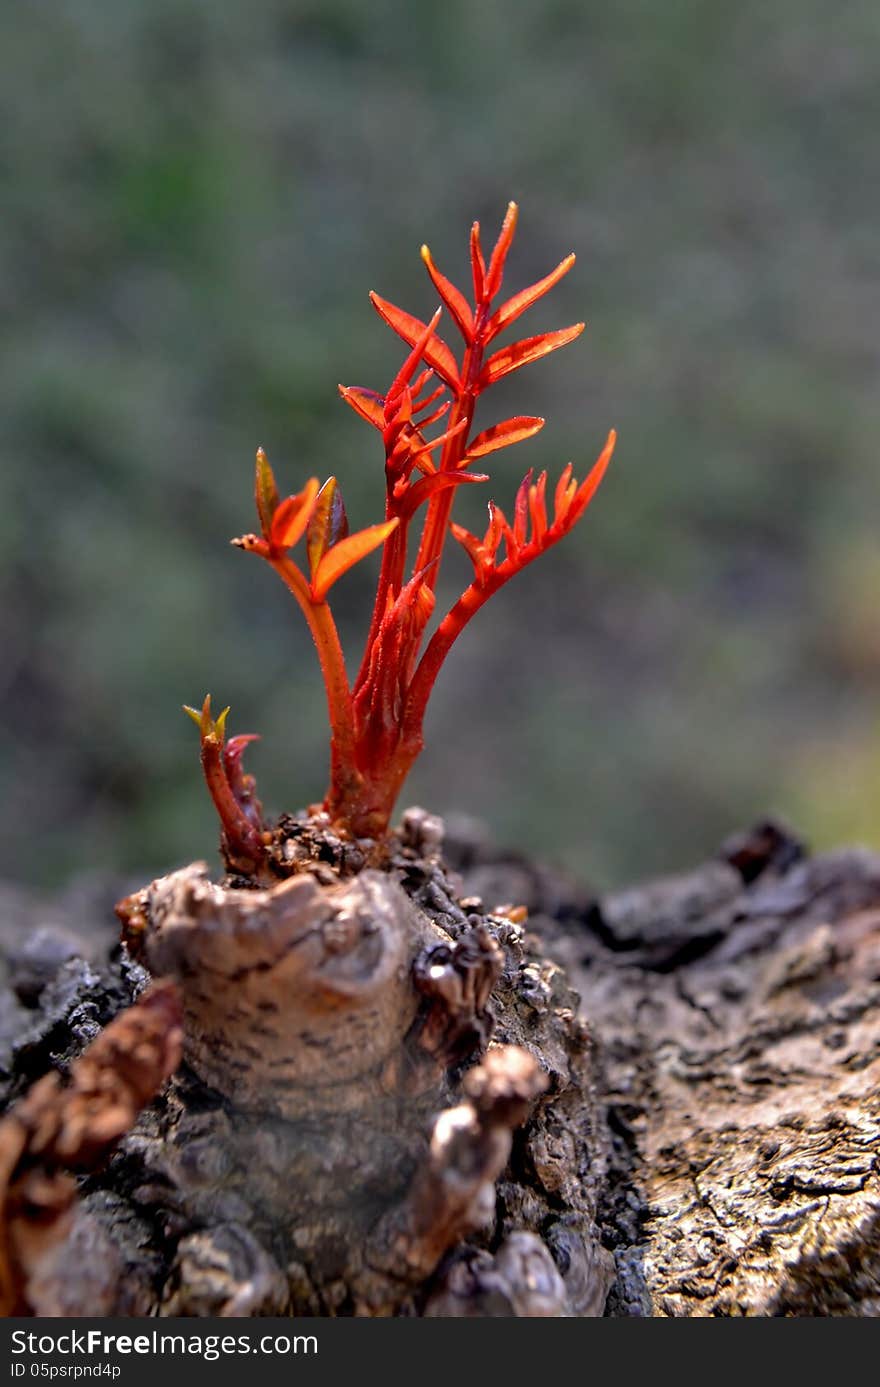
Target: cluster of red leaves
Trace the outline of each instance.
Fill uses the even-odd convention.
[[[460,360],[437,332],[442,308],[426,323],[372,293],[371,300],[379,315],[411,348],[385,395],[364,388],[339,386],[341,397],[380,434],[385,455],[386,497],[385,520],[351,535],[337,480],[310,479],[299,493],[280,500],[273,472],[262,449],[256,456],[256,501],[261,530],[232,542],[270,563],[299,603],[314,639],[326,685],[331,732],[331,776],[324,807],[338,827],[359,838],[384,834],[397,794],[422,746],[422,729],[428,698],[448,648],[491,594],[569,532],[583,514],[604,475],[614,447],[614,431],[585,481],[578,483],[567,465],[554,489],[552,515],[547,512],[547,474],[527,475],[517,493],[512,522],[490,501],[487,533],[480,539],[450,520],[458,486],[487,482],[487,475],[472,468],[492,453],[533,436],[545,423],[540,417],[516,415],[471,436],[476,400],[498,380],[576,339],[584,323],[519,340],[491,351],[492,343],[567,273],[576,259],[570,254],[547,276],[496,306],[517,221],[517,207],[511,202],[488,262],[482,251],[478,223],[471,229],[472,302],[440,272],[425,245],[421,254],[433,284],[464,342]],[[242,773],[241,755],[250,737],[225,738],[225,713],[215,721],[207,699],[202,711],[188,710],[200,726],[204,772],[222,823],[227,859],[242,870],[259,869],[267,841],[252,779]],[[361,666],[351,685],[327,597],[334,583],[355,564],[381,546],[382,562],[374,608]],[[421,649],[435,603],[435,588],[445,541],[450,532],[465,550],[474,566],[474,579]],[[423,509],[424,519],[414,560],[408,569],[411,523]],[[306,567],[294,563],[289,552],[305,537]]]

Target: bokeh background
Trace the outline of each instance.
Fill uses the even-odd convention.
[[[401,346],[369,309],[369,288],[427,316],[435,302],[417,252],[424,239],[451,275],[464,275],[467,228],[476,215],[493,230],[512,196],[522,209],[507,283],[519,288],[576,249],[579,264],[533,319],[533,330],[588,319],[580,342],[498,388],[495,409],[547,415],[542,436],[497,458],[492,493],[509,501],[526,466],[590,465],[612,423],[621,435],[615,468],[580,531],[497,597],[457,648],[436,691],[426,750],[405,798],[485,818],[500,841],[542,853],[602,885],[689,864],[766,809],[784,813],[817,843],[880,838],[880,354],[880,9],[874,0],[781,0],[447,1],[279,0],[70,0],[64,4],[4,6],[0,20],[0,109],[2,370],[0,374],[0,873],[49,885],[85,868],[159,870],[214,850],[216,829],[198,774],[196,735],[178,709],[210,689],[237,729],[264,733],[250,760],[268,807],[294,808],[323,794],[327,752],[322,689],[304,627],[272,574],[225,543],[250,526],[253,448],[264,445],[290,491],[312,472],[339,475],[355,525],[381,518],[381,462],[372,433],[336,399],[336,381],[382,386],[401,360]],[[338,587],[338,616],[354,656],[371,595],[354,576]],[[466,569],[447,563],[442,588],[451,601]]]

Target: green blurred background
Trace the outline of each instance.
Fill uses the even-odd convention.
[[[493,232],[511,196],[522,208],[507,284],[520,288],[575,248],[579,265],[531,319],[529,331],[587,318],[581,341],[498,388],[492,411],[546,414],[542,436],[497,458],[492,492],[503,504],[528,465],[587,469],[612,423],[621,435],[615,468],[579,531],[494,600],[458,646],[435,693],[426,749],[404,799],[486,818],[501,841],[543,853],[602,885],[693,862],[764,810],[784,812],[817,842],[880,838],[880,322],[880,8],[874,0],[548,2],[301,0],[71,0],[4,7],[0,21],[0,300],[2,304],[0,571],[0,872],[48,884],[85,867],[158,870],[215,850],[216,828],[199,779],[195,731],[178,709],[210,689],[237,729],[264,733],[250,760],[269,808],[295,808],[323,794],[327,755],[322,686],[302,622],[272,574],[225,542],[250,526],[253,449],[264,444],[289,491],[314,472],[339,475],[355,525],[381,518],[382,469],[374,434],[336,399],[336,381],[381,387],[401,360],[401,346],[369,309],[369,288],[427,316],[435,302],[417,253],[423,239],[452,277],[465,275],[467,227],[476,215]],[[354,656],[370,593],[353,577],[339,586],[336,610]],[[466,568],[447,563],[441,587],[450,601]]]

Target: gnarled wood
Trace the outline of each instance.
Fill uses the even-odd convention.
[[[777,825],[763,824],[696,870],[597,900],[544,867],[451,838],[446,849],[461,873],[454,878],[440,859],[440,826],[433,817],[413,812],[380,871],[318,823],[291,819],[283,859],[298,875],[262,892],[212,884],[198,863],[128,900],[130,938],[154,968],[172,971],[184,992],[188,1064],[139,1120],[106,1170],[90,1179],[49,1275],[31,1285],[42,1313],[553,1315],[874,1315],[880,1312],[880,856],[858,849],[810,857]],[[33,946],[15,1000],[4,994],[0,1025],[21,1030],[11,1065],[12,1083],[49,1059],[65,1064],[143,979],[135,965],[103,961],[92,934],[86,959],[70,956],[69,938]],[[77,1280],[64,1272],[77,1257],[114,1275]]]

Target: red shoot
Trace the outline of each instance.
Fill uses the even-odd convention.
[[[261,864],[266,848],[262,827],[262,809],[257,797],[254,777],[244,774],[241,762],[242,755],[249,742],[260,739],[255,734],[245,734],[226,740],[225,729],[228,706],[215,721],[211,713],[211,700],[208,694],[200,711],[185,705],[185,710],[200,729],[202,767],[207,785],[222,825],[222,846],[224,854],[231,867],[247,874],[253,873]]]
[[[299,604],[313,637],[325,682],[331,731],[330,784],[322,807],[339,830],[358,838],[380,838],[386,832],[396,798],[423,744],[423,724],[428,700],[443,659],[472,616],[503,584],[569,532],[584,513],[608,466],[616,439],[613,430],[587,478],[579,485],[569,464],[558,480],[548,512],[546,472],[535,481],[529,471],[517,494],[512,521],[491,501],[486,535],[479,539],[450,520],[458,486],[487,482],[487,475],[472,468],[496,451],[532,437],[545,423],[539,416],[514,416],[472,436],[475,403],[496,381],[576,339],[584,324],[528,337],[488,352],[489,345],[566,274],[576,259],[570,254],[546,277],[495,307],[516,225],[517,207],[511,202],[487,264],[482,253],[478,223],[471,232],[472,302],[437,269],[426,245],[421,254],[431,280],[464,343],[460,359],[437,333],[442,308],[426,323],[373,294],[370,299],[380,316],[411,348],[385,395],[360,387],[339,386],[341,397],[380,434],[385,456],[385,520],[351,535],[337,479],[309,480],[299,493],[280,499],[273,472],[262,449],[257,454],[255,491],[261,531],[232,542],[269,562]],[[250,736],[225,739],[225,712],[214,722],[207,699],[201,713],[188,709],[201,729],[203,770],[222,824],[225,858],[237,870],[253,873],[262,866],[272,835],[264,830],[252,778],[242,773],[241,756]],[[360,669],[351,684],[327,597],[335,582],[360,560],[381,546],[382,560],[373,612]],[[426,641],[444,545],[450,532],[467,553],[475,569],[473,580]],[[289,553],[305,538],[305,566],[296,563]],[[418,542],[411,545],[411,526],[420,511],[423,516]]]

